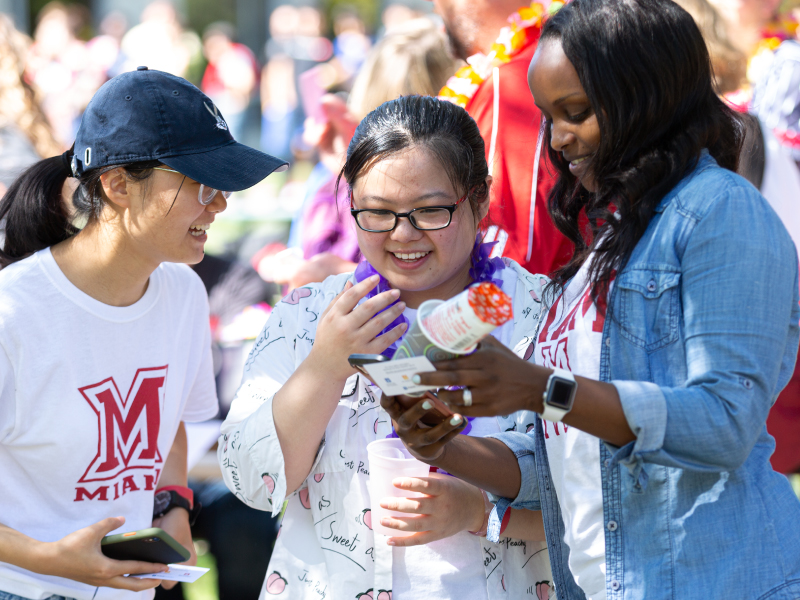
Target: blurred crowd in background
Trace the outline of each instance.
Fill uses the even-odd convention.
[[[210,288],[214,331],[219,345],[220,396],[224,412],[236,388],[240,364],[226,355],[242,356],[237,345],[258,333],[281,286],[294,287],[353,264],[359,256],[354,231],[339,213],[333,190],[344,150],[359,120],[380,103],[406,93],[436,94],[460,65],[449,53],[443,29],[429,2],[391,3],[381,7],[379,22],[367,23],[356,5],[338,4],[327,8],[290,4],[276,5],[268,16],[268,40],[260,52],[237,41],[236,27],[228,22],[213,22],[200,33],[185,28],[177,8],[166,0],[155,0],[143,9],[139,23],[129,24],[121,12],[110,12],[92,29],[92,15],[85,5],[50,2],[36,15],[31,37],[15,28],[11,16],[0,13],[0,114],[0,190],[8,186],[23,168],[42,157],[59,154],[71,146],[83,111],[96,90],[110,78],[141,65],[179,75],[196,84],[214,101],[236,139],[292,162],[291,171],[273,176],[257,187],[234,195],[227,210],[209,232],[208,259],[196,268]]]
[[[142,65],[184,77],[202,89],[218,107],[236,139],[292,162],[289,172],[274,175],[252,189],[234,195],[209,232],[206,259],[195,267],[209,290],[222,418],[238,386],[249,343],[261,329],[275,300],[290,289],[332,274],[352,270],[359,257],[345,191],[335,185],[346,147],[360,119],[383,102],[405,94],[436,94],[464,63],[453,57],[442,21],[433,11],[433,4],[420,0],[392,3],[372,2],[367,15],[362,3],[287,4],[272,6],[267,15],[267,43],[257,49],[239,42],[235,25],[226,21],[213,22],[199,32],[187,28],[178,9],[167,0],[155,0],[142,11],[139,22],[131,23],[121,12],[111,12],[96,23],[87,5],[49,2],[33,17],[31,33],[18,30],[11,16],[0,13],[0,190],[4,190],[29,163],[64,152],[72,144],[83,110],[97,89],[111,77]],[[676,0],[694,17],[708,41],[720,93],[740,110],[751,112],[761,148],[748,159],[748,178],[763,191],[800,245],[800,74],[800,44],[797,40],[798,0]],[[250,585],[257,595],[268,563],[269,545],[263,542],[276,534],[276,525],[265,513],[260,521],[211,477],[211,483],[195,482],[208,511],[198,523],[199,535],[210,541],[219,569],[220,597],[248,598]],[[775,469],[788,473],[800,471],[800,434],[791,452]],[[252,548],[243,532],[235,549],[223,548],[226,530],[250,531]],[[800,401],[787,409],[787,423],[798,423]],[[788,391],[800,399],[797,376]]]

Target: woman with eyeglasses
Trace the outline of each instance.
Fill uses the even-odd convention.
[[[495,330],[494,336],[508,348],[516,347],[538,322],[541,292],[548,278],[532,275],[512,261],[490,258],[491,244],[481,243],[481,222],[488,210],[491,179],[486,162],[484,144],[474,120],[459,106],[429,97],[410,96],[384,103],[362,120],[351,141],[339,184],[348,186],[353,221],[363,259],[353,274],[334,275],[323,282],[294,290],[275,307],[246,364],[243,383],[223,425],[218,454],[226,484],[247,505],[279,514],[288,499],[282,527],[267,574],[264,594],[296,599],[343,598],[440,598],[483,599],[504,596],[521,597],[538,582],[551,579],[540,520],[532,542],[505,539],[489,544],[482,535],[486,514],[485,496],[480,490],[446,474],[408,480],[401,485],[426,495],[396,507],[409,515],[385,523],[388,527],[417,532],[402,541],[373,534],[366,444],[394,435],[391,420],[380,405],[380,390],[349,367],[348,356],[355,353],[392,355],[424,300],[451,298],[476,281],[494,281],[513,299],[515,319]],[[464,419],[456,415],[446,422],[460,425],[457,435],[480,436],[514,427],[513,417]],[[516,519],[536,515],[532,511],[515,511]]]
[[[100,550],[103,535],[160,527],[193,553],[189,516],[198,509],[187,486],[186,437],[183,423],[211,419],[218,411],[212,368],[208,305],[203,284],[187,265],[202,261],[207,229],[225,207],[229,192],[250,187],[286,163],[236,143],[210,100],[185,80],[144,67],[111,80],[99,90],[85,111],[73,150],[35,164],[14,182],[0,203],[0,218],[6,225],[0,253],[0,531],[0,600],[35,598],[116,599],[151,598],[160,580],[127,578],[123,575],[166,571],[166,566],[147,562],[110,560]],[[75,188],[71,198],[61,191]]]
[[[531,432],[515,431],[480,440],[419,429],[414,407],[406,411],[390,398],[383,399],[401,437],[416,456],[493,492],[499,499],[486,536],[493,539],[509,505],[542,512],[559,600],[690,600],[712,598],[791,600],[800,599],[800,504],[787,479],[769,466],[775,443],[766,428],[767,415],[794,370],[799,335],[798,256],[791,237],[767,202],[750,183],[736,174],[744,130],[740,117],[716,94],[706,43],[689,13],[666,0],[573,0],[546,21],[528,72],[530,91],[546,120],[545,141],[559,178],[550,197],[550,212],[558,226],[576,245],[572,261],[553,275],[555,297],[532,332],[529,360],[524,361],[488,339],[471,356],[437,363],[437,372],[419,373],[417,384],[467,387],[470,392],[442,390],[440,398],[465,415],[485,416],[525,409],[539,413]]]

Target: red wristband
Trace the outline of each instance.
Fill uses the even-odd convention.
[[[181,486],[174,485],[172,486],[166,486],[156,489],[155,493],[157,494],[162,491],[173,491],[185,499],[189,502],[191,508],[195,507],[194,506],[193,496],[193,492],[189,487]]]
[[[504,516],[501,522],[500,530],[500,534],[501,536],[509,524],[511,513],[511,509],[507,508],[505,512]]]

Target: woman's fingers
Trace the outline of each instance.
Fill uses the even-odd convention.
[[[380,404],[391,418],[396,421],[404,411],[403,406],[397,401],[396,396],[388,396],[382,393],[380,400]]]
[[[388,348],[402,336],[407,331],[408,325],[405,323],[401,323],[383,334],[373,339],[369,345],[369,352],[378,354],[381,353]]]
[[[388,497],[381,500],[379,504],[382,508],[392,511],[413,514],[427,514],[424,508],[425,505],[422,498],[402,498]]]
[[[365,322],[371,319],[378,313],[382,311],[399,299],[400,291],[396,289],[392,289],[378,294],[373,297],[368,299],[352,309],[354,315],[360,322]],[[366,294],[370,290],[367,290],[362,296]]]
[[[412,440],[410,435],[402,441],[412,450],[428,446],[436,445],[441,446],[457,434],[466,425],[466,420],[460,414],[456,414],[449,419],[445,420],[433,427],[425,429],[417,427],[417,433]]]
[[[380,502],[381,507],[393,511],[414,514],[429,514],[431,509],[430,497],[439,495],[441,492],[441,483],[435,478],[416,478],[404,477],[394,479],[392,483],[396,487],[405,491],[418,492],[426,495],[427,497],[406,498],[404,497],[389,497],[383,498]]]
[[[145,574],[159,572],[164,572],[168,571],[167,565],[158,563],[152,563],[141,561],[123,560],[113,560],[113,562],[115,573],[124,574]]]
[[[416,424],[423,416],[434,408],[434,403],[429,399],[423,398],[404,412],[402,412],[396,420],[399,427],[405,430],[416,426]]]
[[[323,311],[320,316],[320,320],[323,320],[336,304],[342,296],[342,295],[353,287],[352,281],[347,281],[342,291],[334,297],[328,305]]]
[[[477,386],[484,385],[488,379],[484,371],[478,370],[438,371],[419,373],[414,376],[413,382],[422,385],[436,386],[442,388],[450,386]]]
[[[345,286],[345,288],[331,303],[331,309],[342,315],[350,314],[361,299],[380,282],[377,275],[368,278],[354,285],[348,281],[349,287]]]
[[[133,591],[142,591],[154,588],[161,584],[163,580],[155,579],[140,579],[131,577],[117,576],[107,580],[102,584],[104,587],[108,587]]]
[[[422,493],[428,496],[438,496],[442,491],[442,485],[440,481],[440,477],[405,477],[395,478],[392,483],[394,487],[407,491]]]
[[[470,389],[471,399],[469,405],[465,404],[464,397],[465,390],[441,390],[439,393],[439,398],[446,404],[451,407],[460,409],[481,404],[480,403],[482,392],[478,389]]]
[[[398,547],[408,547],[424,545],[442,538],[430,531],[423,531],[425,532],[415,533],[409,536],[399,537],[392,537],[387,540],[387,545]]]
[[[402,314],[406,307],[405,303],[397,301],[394,305],[390,306],[381,312],[370,318],[360,326],[360,331],[366,339],[373,340],[387,327]]]
[[[449,360],[435,362],[434,366],[440,371],[481,370],[487,368],[487,364],[493,361],[498,354],[502,354],[520,360],[514,353],[490,335],[482,339],[479,344],[476,351],[468,355]]]
[[[432,519],[426,515],[415,515],[407,517],[383,517],[380,522],[383,526],[400,531],[409,532],[421,532],[430,530],[432,525]]]

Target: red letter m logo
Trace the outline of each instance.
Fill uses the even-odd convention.
[[[84,482],[109,480],[129,469],[153,469],[157,463],[163,462],[157,445],[167,366],[138,369],[125,401],[122,397],[112,376],[96,384],[78,389],[98,415],[99,439],[97,455],[79,481]]]

